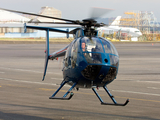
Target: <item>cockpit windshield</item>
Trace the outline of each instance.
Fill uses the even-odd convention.
[[[109,41],[105,39],[101,38],[100,39],[95,37],[92,37],[91,41],[88,37],[85,37],[81,39],[81,48],[83,52],[98,52],[105,53],[103,52],[108,53],[114,54],[118,56],[118,53],[116,49],[113,44]],[[104,46],[104,50],[103,48]]]
[[[88,63],[102,63],[102,60],[101,53],[104,53],[104,51],[100,40],[95,37],[96,38],[92,37],[91,41],[88,37],[85,37],[81,39],[81,48],[83,52],[83,54]]]
[[[109,41],[105,40],[106,39],[101,38],[102,43],[105,50],[105,53],[109,53],[114,54],[118,56],[118,52],[117,51],[113,44]]]
[[[91,40],[87,37],[85,37],[81,39],[81,47],[83,52],[104,52],[103,49],[102,45],[99,39],[95,38],[92,38]]]
[[[102,54],[106,53],[110,53],[111,55],[113,54],[118,56],[118,54],[115,48],[112,43],[102,38],[92,37],[90,41],[90,38],[86,37],[83,37],[81,40],[81,49],[85,58],[86,59],[88,63],[102,63]]]

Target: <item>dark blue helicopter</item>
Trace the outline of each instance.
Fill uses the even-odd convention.
[[[82,21],[76,21],[65,19],[35,14],[5,9],[2,9],[8,11],[31,15],[48,18],[62,20],[68,22],[62,24],[77,25],[83,26],[81,28],[77,28],[71,31],[66,30],[62,30],[49,27],[31,26],[25,24],[25,30],[28,28],[32,29],[45,30],[46,32],[46,38],[45,65],[43,79],[41,80],[44,80],[46,73],[48,62],[48,60],[52,60],[62,56],[64,56],[64,66],[62,70],[63,72],[63,80],[60,86],[57,90],[49,99],[54,99],[67,100],[71,99],[74,94],[70,91],[75,87],[78,91],[79,89],[80,88],[91,88],[94,92],[100,101],[102,105],[108,105],[125,106],[129,102],[128,98],[124,104],[120,104],[116,102],[116,101],[112,95],[109,91],[106,86],[107,85],[113,81],[116,77],[118,72],[119,62],[119,58],[118,53],[116,49],[112,43],[108,40],[101,37],[98,37],[98,31],[94,28],[103,26],[105,25],[101,23],[97,23],[94,19],[86,19]],[[49,31],[59,32],[62,33],[66,33],[68,38],[69,34],[73,34],[74,36],[74,40],[68,45],[62,49],[50,54],[49,49]],[[112,99],[113,103],[107,103],[103,102],[102,98],[100,97],[95,88],[99,88],[97,87],[103,87],[104,89],[108,94],[111,99]],[[66,83],[72,86],[71,87],[66,93],[65,93],[63,97],[55,97],[56,95],[59,91]],[[67,96],[70,92],[70,96],[68,98]]]

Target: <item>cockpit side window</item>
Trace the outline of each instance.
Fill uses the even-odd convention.
[[[67,59],[69,49],[68,47],[65,55],[64,64],[65,67],[68,67],[68,57]]]
[[[64,65],[67,67],[70,67],[71,65],[71,52],[72,46],[74,41],[72,41],[72,42],[68,48],[65,55]]]
[[[72,68],[75,68],[77,60],[78,48],[78,41],[80,40],[76,40],[75,43],[74,42],[72,47],[71,54],[71,64]]]

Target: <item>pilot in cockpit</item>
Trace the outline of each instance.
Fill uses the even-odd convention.
[[[83,41],[82,40],[81,45],[82,52],[85,52],[83,54],[88,63],[92,63],[92,59],[89,53],[88,52],[90,51],[87,50],[85,41]]]
[[[99,42],[94,41],[90,41],[82,40],[81,43],[81,48],[84,56],[88,63],[101,63],[102,61],[101,54],[103,51],[102,44]]]
[[[86,50],[86,45],[85,41],[82,41],[81,47],[83,52],[87,51]]]

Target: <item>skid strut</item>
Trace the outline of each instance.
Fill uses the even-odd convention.
[[[74,83],[72,87],[65,93],[63,97],[55,97],[55,96],[59,91],[59,90],[68,82],[64,81],[62,83],[55,93],[50,97],[48,98],[51,99],[55,99],[66,100],[70,100],[74,94],[73,93],[72,91],[71,94],[70,91],[75,87],[77,83]],[[70,93],[70,96],[67,98],[65,97]]]
[[[114,96],[112,96],[112,95],[109,91],[106,86],[103,86],[103,87],[108,94],[111,99],[113,102],[114,103],[107,103],[103,102],[102,98],[101,98],[95,89],[96,88],[92,88],[92,89],[100,101],[101,103],[101,105],[111,105],[120,106],[124,106],[128,104],[129,100],[128,98],[124,104],[121,104],[117,103],[115,99],[114,100]]]

